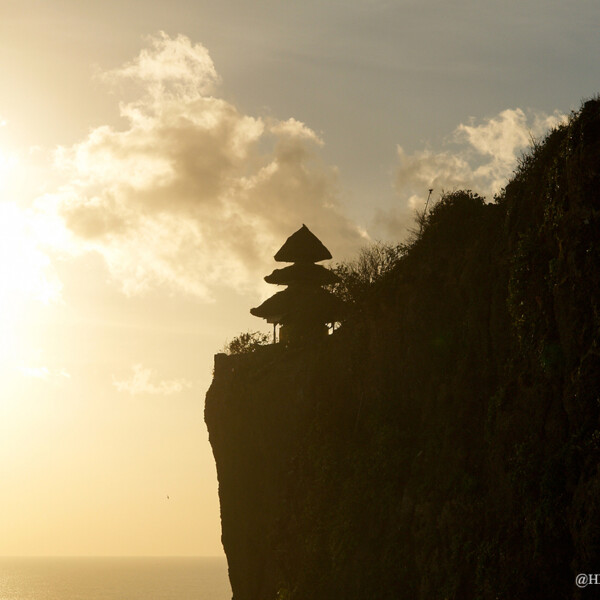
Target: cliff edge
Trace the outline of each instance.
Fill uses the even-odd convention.
[[[576,574],[600,573],[600,103],[592,100],[528,154],[501,196],[491,205],[469,191],[448,194],[429,214],[422,232],[390,272],[368,289],[341,329],[316,346],[287,350],[275,344],[247,355],[216,355],[214,379],[206,397],[205,415],[218,472],[222,530],[234,600],[475,599],[595,598],[600,586],[576,587]]]

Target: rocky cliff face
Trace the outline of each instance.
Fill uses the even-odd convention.
[[[288,350],[273,346],[249,355],[216,357],[214,379],[206,399],[205,414],[218,471],[223,538],[235,600],[307,599],[510,599],[595,597],[600,585],[580,590],[575,584],[576,573],[600,573],[600,101],[592,101],[530,153],[498,202],[486,205],[475,194],[452,193],[433,209],[421,237],[409,248],[394,270],[373,286],[340,331],[316,347]]]

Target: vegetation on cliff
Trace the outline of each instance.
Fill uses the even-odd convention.
[[[364,281],[342,328],[317,346],[287,350],[268,348],[242,356],[217,357],[214,382],[206,397],[206,419],[217,464],[224,544],[235,600],[284,599],[535,599],[594,597],[594,585],[582,591],[575,584],[575,574],[600,572],[600,100],[591,100],[566,124],[535,145],[501,195],[491,205],[469,190],[447,194],[424,219],[424,227],[409,246],[396,247],[393,260],[374,281]]]

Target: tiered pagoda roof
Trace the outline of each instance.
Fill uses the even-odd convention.
[[[307,262],[305,263],[299,262],[281,269],[275,269],[270,275],[266,275],[264,279],[267,283],[281,285],[292,285],[296,283],[327,285],[335,283],[339,280],[337,275],[323,266]]]
[[[266,300],[258,307],[250,310],[252,315],[263,318],[268,322],[282,324],[303,320],[307,318],[312,321],[317,321],[321,323],[330,323],[338,320],[342,303],[337,297],[320,287],[304,287],[296,289],[291,286],[284,290],[275,294]]]
[[[315,235],[303,224],[301,228],[289,237],[277,253],[275,254],[274,259],[279,262],[290,262],[313,263],[331,259],[332,255],[329,251]]]
[[[336,323],[344,306],[338,298],[322,287],[339,281],[337,275],[324,267],[314,263],[332,258],[331,253],[304,224],[299,230],[289,237],[274,257],[276,261],[295,263],[289,266],[275,270],[264,278],[266,282],[278,285],[288,285],[287,289],[277,293],[266,300],[259,306],[250,310],[252,315],[266,319],[269,323],[292,326],[297,332],[303,328],[307,330],[324,327],[326,323]]]

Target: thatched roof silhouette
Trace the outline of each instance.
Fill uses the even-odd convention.
[[[250,310],[252,315],[266,319],[270,323],[287,323],[300,320],[305,320],[325,322],[333,322],[339,320],[340,313],[343,309],[343,302],[331,293],[319,287],[295,287],[291,289],[287,288],[266,300],[259,306]]]
[[[336,274],[322,266],[309,262],[299,262],[281,269],[275,269],[271,274],[264,277],[264,279],[267,283],[281,285],[307,284],[320,285],[328,285],[338,282],[339,278]]]
[[[289,237],[277,253],[275,254],[274,259],[279,262],[308,262],[313,263],[333,258],[329,251],[315,235],[303,224],[301,228]]]

